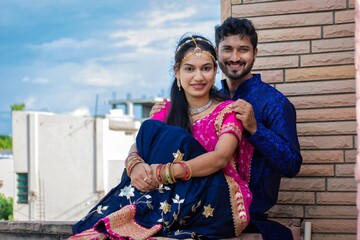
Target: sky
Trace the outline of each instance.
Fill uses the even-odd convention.
[[[36,111],[83,116],[91,116],[105,114],[110,110],[109,100],[116,99],[151,97],[168,97],[170,84],[173,79],[172,68],[174,51],[178,40],[185,33],[201,34],[214,42],[214,26],[220,24],[220,0],[214,0],[62,0],[58,1],[40,0],[0,0],[0,134],[11,135],[11,115],[10,106],[16,104],[26,104],[26,111]],[[220,72],[216,78],[219,85]]]

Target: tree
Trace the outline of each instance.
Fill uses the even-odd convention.
[[[0,220],[13,220],[13,199],[10,197],[6,197],[4,194],[0,193]]]
[[[3,149],[12,149],[12,137],[7,135],[1,135],[0,133],[0,150]]]
[[[14,111],[24,111],[25,109],[25,104],[21,103],[22,104],[14,104],[10,106],[11,110]]]

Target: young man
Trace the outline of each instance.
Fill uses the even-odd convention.
[[[269,220],[266,212],[277,203],[279,187],[282,176],[289,177],[295,177],[300,170],[302,159],[297,134],[295,109],[291,102],[280,92],[268,84],[262,81],[260,74],[252,74],[251,71],[257,55],[257,34],[251,20],[229,17],[220,25],[215,27],[215,39],[219,65],[226,78],[221,82],[222,86],[220,93],[229,98],[235,100],[231,107],[238,113],[237,118],[242,121],[245,130],[245,135],[254,147],[254,152],[251,165],[251,173],[249,187],[253,194],[253,200],[250,207],[250,223],[244,232],[260,232],[264,240],[289,240],[293,239],[290,229],[276,222]],[[164,102],[155,104],[150,114],[152,115],[165,106]]]
[[[302,163],[296,128],[296,114],[294,106],[284,95],[274,88],[261,80],[260,74],[252,74],[251,71],[258,52],[257,45],[257,33],[250,20],[230,17],[221,25],[215,27],[215,39],[219,65],[226,78],[221,82],[222,86],[220,93],[236,101],[231,105],[237,113],[237,118],[243,122],[244,127],[247,131],[246,136],[254,147],[254,153],[252,161],[250,182],[249,186],[253,194],[253,201],[250,208],[251,222],[246,231],[251,232],[260,232],[265,240],[292,239],[291,231],[279,223],[268,220],[266,212],[277,203],[278,194],[281,177],[295,177],[299,171]]]

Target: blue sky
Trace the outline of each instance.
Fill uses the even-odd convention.
[[[214,41],[214,26],[220,23],[220,0],[197,1],[189,0],[64,0],[57,1],[40,0],[0,0],[0,134],[11,134],[11,118],[10,105],[24,103],[28,111],[43,111],[61,114],[91,115],[95,114],[96,99],[98,95],[97,114],[106,114],[110,107],[106,102],[114,97],[124,99],[130,93],[132,98],[149,97],[167,97],[172,75],[172,59],[177,40],[186,32],[199,33]]]

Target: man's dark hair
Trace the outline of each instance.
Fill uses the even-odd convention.
[[[226,37],[229,36],[236,35],[240,35],[241,37],[248,36],[251,42],[254,49],[257,47],[258,37],[254,26],[250,20],[244,18],[240,18],[228,17],[221,25],[217,25],[215,28],[215,39],[216,47],[218,47],[220,42]]]

